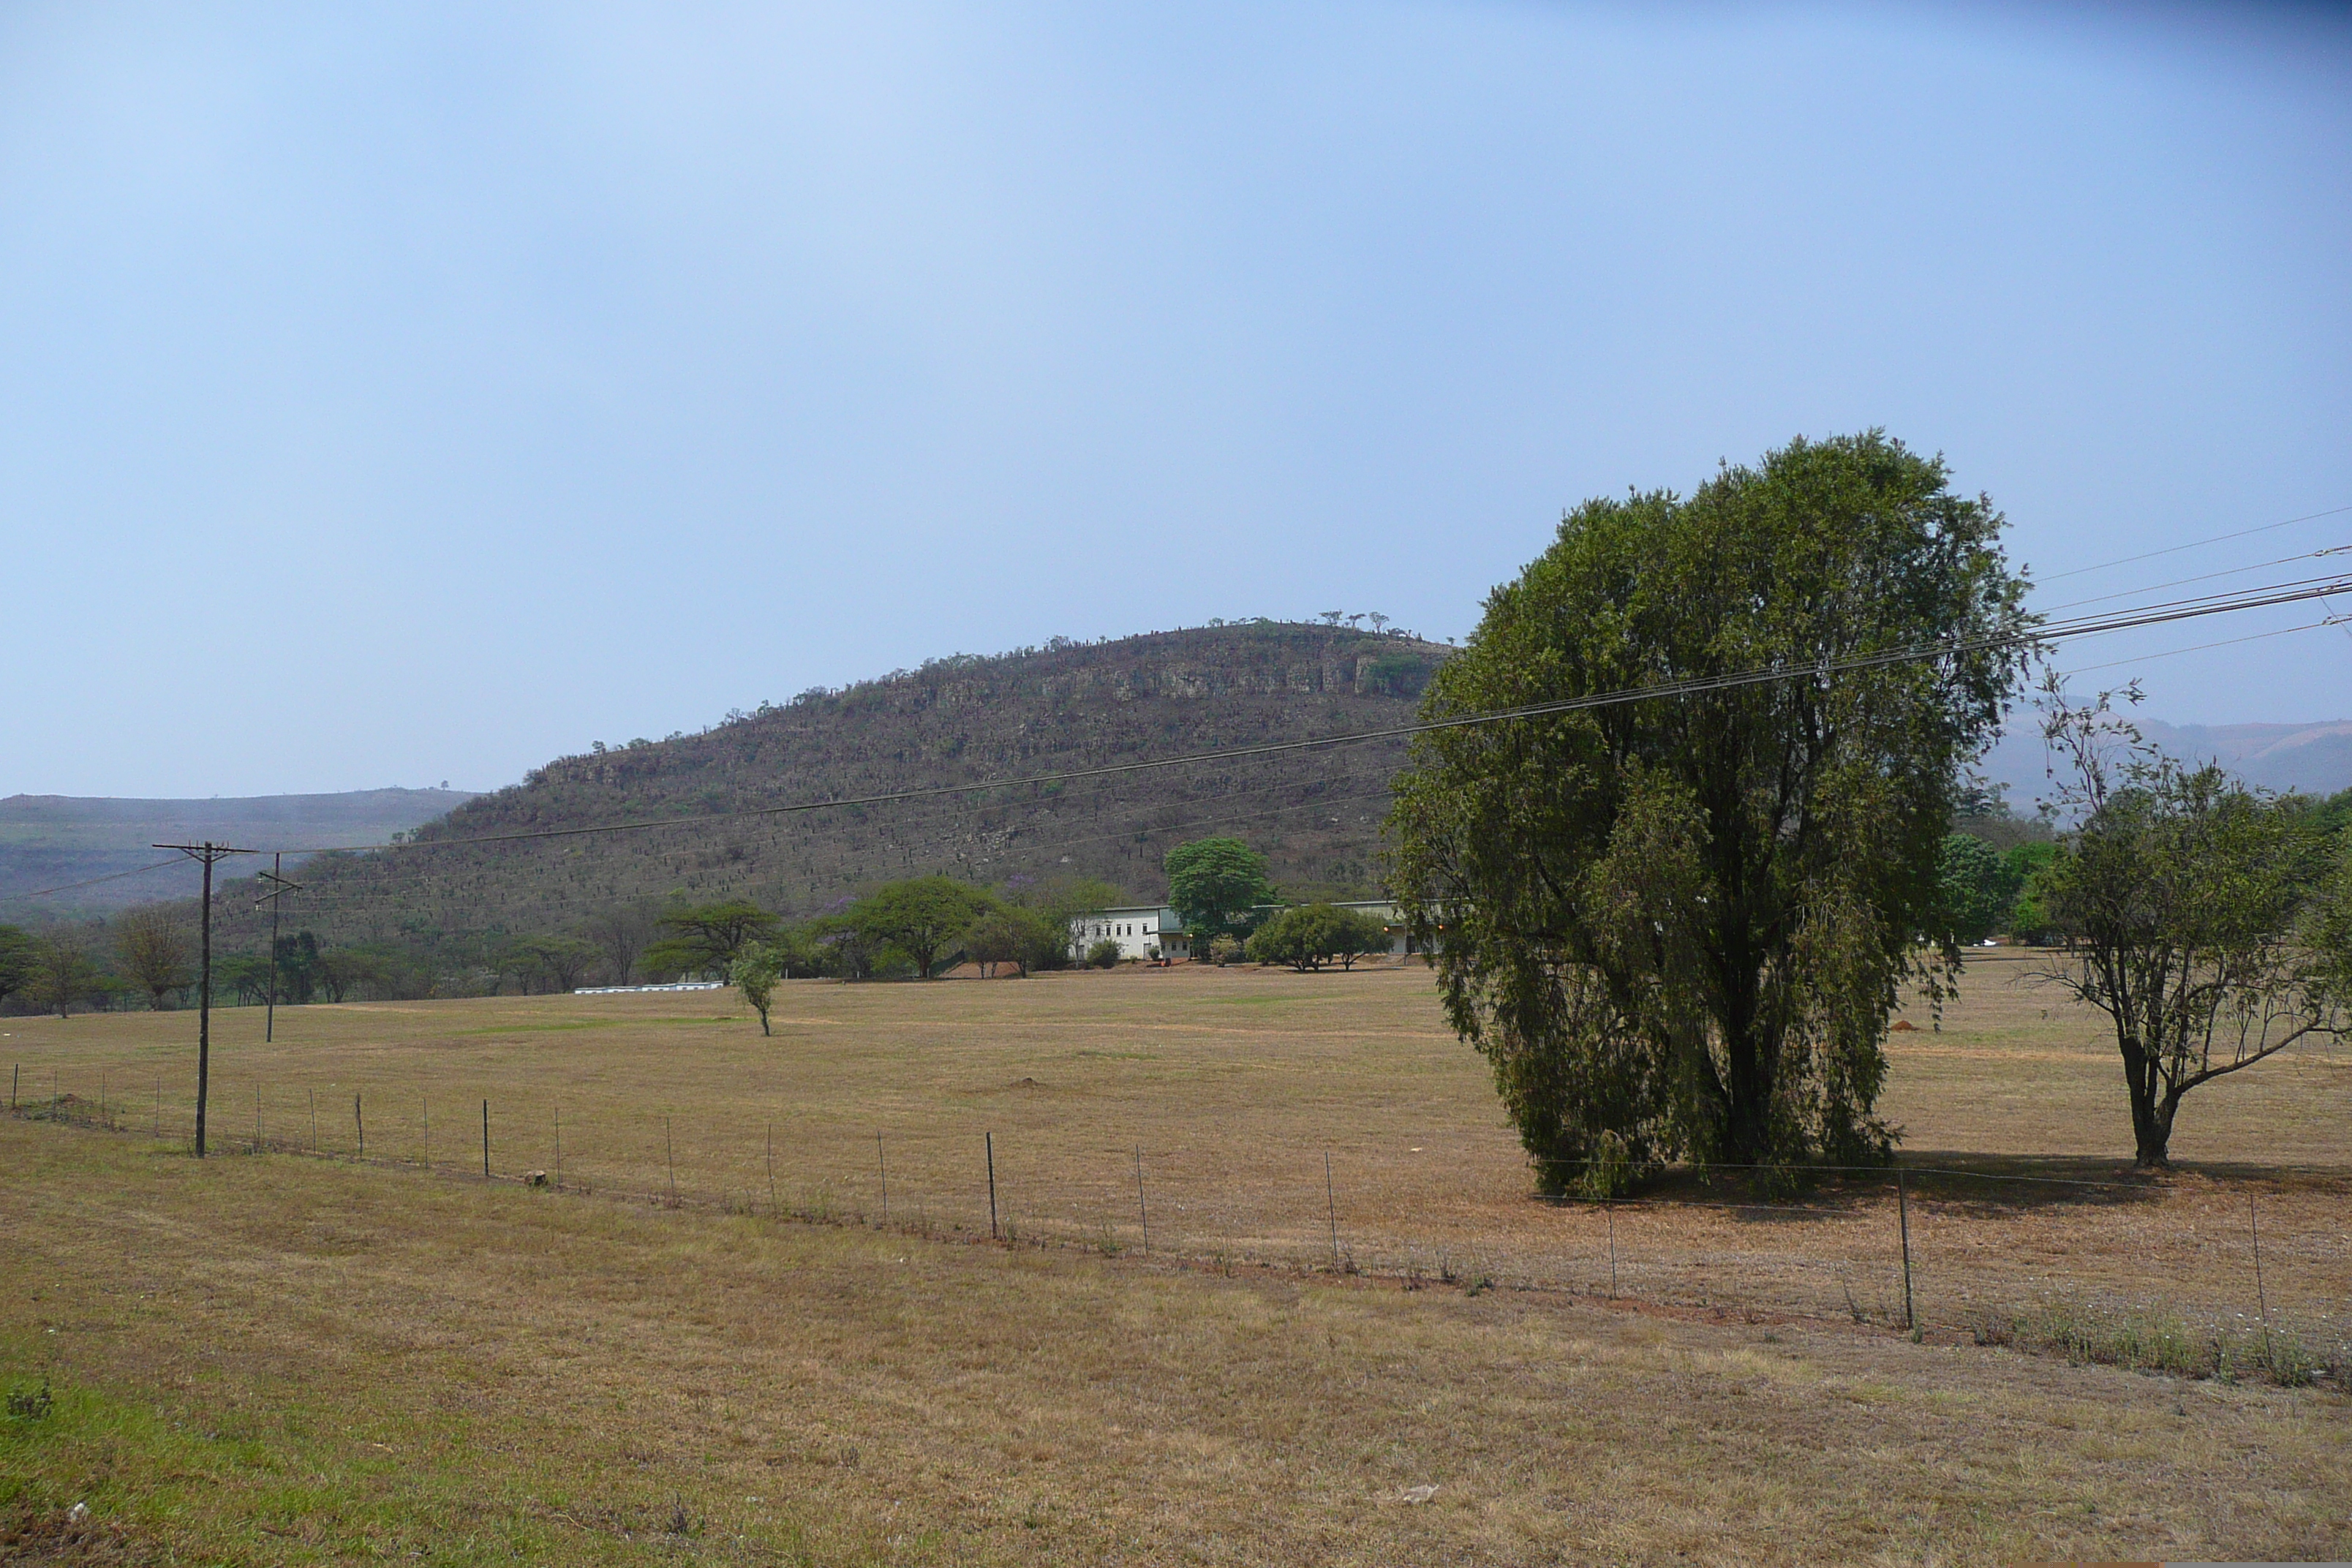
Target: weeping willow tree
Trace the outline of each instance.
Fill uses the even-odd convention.
[[[1433,949],[1450,1023],[1486,1056],[1545,1190],[1612,1191],[1664,1161],[1859,1163],[1886,1158],[1893,1135],[1873,1110],[1885,1077],[1884,1034],[1901,983],[1916,978],[1939,996],[1958,959],[1938,893],[1938,851],[1969,766],[1988,745],[2021,671],[2022,582],[2007,568],[1991,505],[1952,493],[1944,466],[1876,432],[1780,448],[1752,468],[1727,468],[1685,499],[1664,491],[1589,502],[1565,518],[1549,550],[1489,597],[1478,631],[1428,689],[1423,718],[1434,721],[1767,671],[1772,679],[1438,731],[1418,737],[1390,816],[1392,882],[1419,939]]]

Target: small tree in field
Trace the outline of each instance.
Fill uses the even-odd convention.
[[[151,1010],[162,1010],[166,994],[190,984],[195,979],[191,965],[193,945],[184,921],[161,908],[134,909],[121,916],[116,925],[116,946],[125,974],[150,997]]]
[[[1012,963],[1024,978],[1034,969],[1051,962],[1066,940],[1048,918],[1032,910],[1007,906],[983,913],[964,934],[966,954],[990,974],[998,964]]]
[[[1302,973],[1317,970],[1336,960],[1349,968],[1358,956],[1387,947],[1386,933],[1381,923],[1355,911],[1319,902],[1286,910],[1268,919],[1248,941],[1245,950],[1250,960],[1261,963],[1284,963]]]
[[[1345,971],[1351,971],[1353,963],[1358,958],[1388,952],[1390,944],[1389,933],[1383,922],[1360,911],[1335,909],[1334,912],[1339,918],[1333,924],[1331,955]]]
[[[2064,942],[2063,956],[2037,976],[2109,1016],[2122,1058],[2138,1165],[2164,1167],[2180,1101],[2197,1087],[2256,1064],[2304,1039],[2344,1033],[2352,961],[2352,860],[2336,859],[2309,833],[2304,814],[2244,786],[2213,764],[2191,770],[2145,743],[2135,728],[2111,715],[2109,693],[2081,708],[2068,706],[2053,683],[2048,687],[2046,736],[2066,769],[2060,797],[2081,819],[2037,880],[2048,917]]]
[[[105,977],[78,942],[69,937],[54,937],[44,940],[38,946],[26,992],[27,999],[46,1011],[54,1011],[61,1018],[68,1016],[72,1006],[104,992]]]
[[[754,942],[742,949],[730,965],[730,977],[759,1016],[763,1036],[771,1036],[770,1015],[775,987],[783,974],[782,956],[765,944]]]

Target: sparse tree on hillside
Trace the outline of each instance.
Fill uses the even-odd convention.
[[[1252,908],[1273,900],[1265,858],[1234,837],[1210,837],[1181,845],[1169,851],[1162,863],[1170,882],[1169,899],[1185,921],[1188,931],[1211,936],[1244,930]]]
[[[749,942],[730,964],[730,978],[758,1014],[764,1037],[772,1035],[770,1017],[774,988],[782,976],[784,964],[780,953],[762,942]]]
[[[2310,833],[2304,812],[2247,788],[2212,763],[2191,771],[2147,745],[2134,728],[2113,718],[2107,694],[2081,708],[2069,706],[2053,686],[2045,734],[2068,767],[2061,795],[2081,824],[2063,838],[2042,880],[2042,896],[2066,950],[2040,977],[2111,1016],[2124,1068],[2138,1165],[2164,1167],[2180,1101],[2200,1085],[2248,1068],[2302,1040],[2344,1034],[2352,1000],[2352,861]]]
[[[873,942],[895,946],[912,959],[919,979],[929,979],[938,954],[970,928],[976,918],[993,905],[993,899],[985,890],[935,875],[887,884],[852,908],[849,920]]]
[[[193,943],[183,920],[163,910],[152,907],[129,910],[116,921],[115,945],[125,973],[150,999],[151,1010],[163,1010],[165,996],[190,984],[194,978],[191,965]]]
[[[1875,433],[1780,448],[1754,468],[1727,468],[1686,499],[1663,492],[1588,502],[1566,519],[1548,552],[1490,595],[1477,635],[1433,676],[1423,710],[1433,721],[1710,676],[1783,669],[1786,679],[1431,732],[1416,739],[1391,818],[1394,880],[1421,944],[1434,946],[1448,1018],[1486,1056],[1545,1189],[1619,1190],[1643,1170],[1676,1157],[1748,1164],[1824,1157],[1846,1164],[1886,1157],[1891,1135],[1872,1111],[1885,1074],[1884,1034],[1899,983],[1911,976],[1937,988],[1958,955],[1915,946],[1936,915],[1939,848],[1968,767],[1989,742],[2019,672],[2022,583],[2006,568],[1990,505],[1952,494],[1942,465]],[[1937,646],[1940,657],[1839,669],[1843,661]]]

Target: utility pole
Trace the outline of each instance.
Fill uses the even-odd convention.
[[[152,847],[177,849],[202,865],[199,1057],[194,1116],[194,1152],[197,1158],[205,1158],[206,1145],[206,1111],[209,1064],[209,1011],[211,996],[211,914],[214,864],[230,855],[257,854],[260,851],[223,846],[205,841],[200,844],[154,844]]]
[[[274,1010],[276,996],[279,925],[279,900],[288,893],[301,890],[300,886],[282,879],[282,852],[274,851],[272,871],[261,874],[261,879],[272,885],[272,890],[256,901],[256,909],[265,902],[269,903],[271,914],[268,967],[268,998],[265,1023],[265,1043],[274,1042]]]

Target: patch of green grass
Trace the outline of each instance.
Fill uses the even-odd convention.
[[[302,1563],[424,1556],[451,1563],[667,1562],[697,1545],[703,1516],[678,1497],[604,1474],[563,1489],[529,1466],[485,1466],[462,1417],[327,1410],[292,1405],[228,1411],[132,1399],[90,1385],[58,1386],[40,1416],[0,1416],[0,1557],[12,1528],[22,1546],[107,1542],[142,1560]],[[753,1524],[740,1543],[768,1547],[761,1561],[804,1561],[803,1531],[791,1520]],[[0,1382],[21,1383],[24,1357],[0,1350]],[[529,1455],[528,1441],[495,1447]]]
[[[2307,1386],[2328,1369],[2296,1335],[2280,1329],[2216,1330],[2198,1328],[2173,1313],[2111,1315],[2059,1303],[2022,1314],[1990,1314],[1974,1331],[1979,1343],[2007,1344],[2064,1354],[2071,1362],[2120,1366],[2199,1378],[2256,1378],[2287,1387]]]

